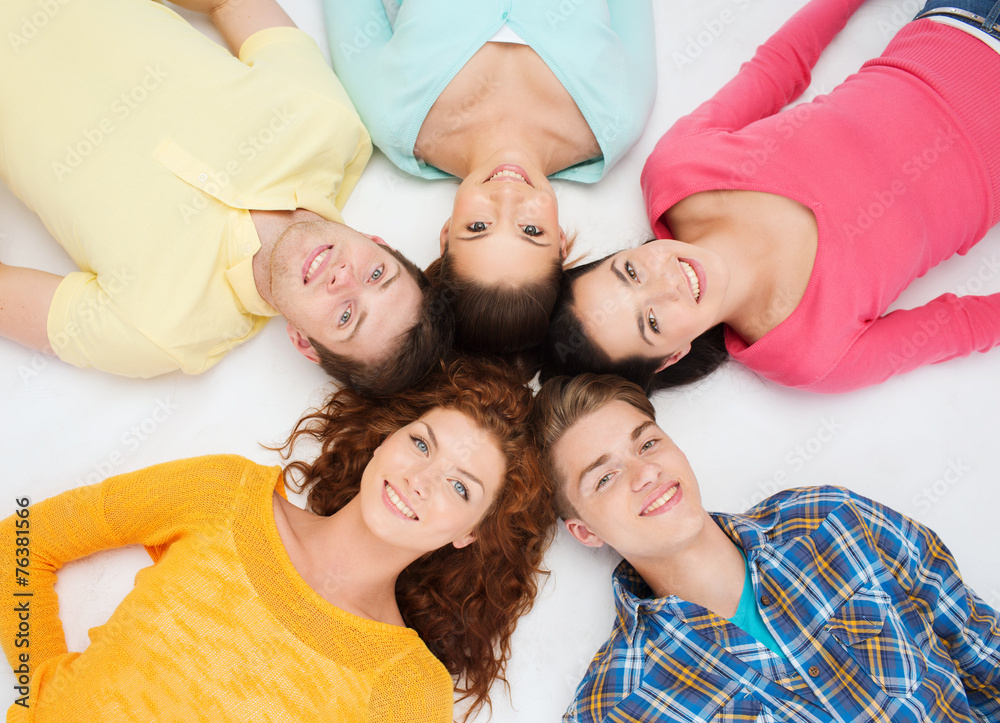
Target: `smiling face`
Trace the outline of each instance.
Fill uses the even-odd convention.
[[[628,403],[615,400],[577,421],[556,443],[551,452],[554,468],[568,500],[578,516],[566,520],[567,529],[579,540],[589,546],[610,545],[632,563],[663,557],[677,552],[693,542],[710,519],[701,504],[700,493],[694,474],[685,456],[653,420]]]
[[[530,167],[526,159],[513,155],[520,163],[500,163],[505,156],[495,155],[465,178],[456,193],[452,215],[441,231],[441,254],[448,253],[457,274],[484,284],[529,282],[539,280],[549,268],[565,259],[567,240],[558,223],[558,208],[554,191],[541,169]]]
[[[380,362],[391,341],[415,325],[421,294],[416,282],[379,238],[364,235],[342,224],[328,221],[311,221],[292,224],[276,242],[270,258],[270,292],[275,308],[287,319],[289,336],[300,351],[315,362],[318,357],[307,339],[312,338],[329,349],[363,363]]]
[[[581,321],[589,338],[614,361],[636,356],[659,360],[666,366],[685,356],[695,338],[722,321],[721,312],[729,281],[728,267],[718,254],[700,247],[673,240],[657,240],[633,249],[626,249],[609,257],[573,282],[574,311]]]
[[[451,544],[462,548],[475,540],[474,530],[489,509],[502,483],[506,470],[505,461],[496,440],[461,411],[437,407],[416,421],[394,432],[377,449],[362,476],[360,496],[363,520],[375,534],[395,545],[423,554]]]

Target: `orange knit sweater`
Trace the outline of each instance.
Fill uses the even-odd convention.
[[[67,722],[170,721],[335,721],[339,723],[451,723],[453,680],[412,629],[375,622],[346,613],[322,599],[295,571],[280,540],[273,516],[272,492],[283,491],[279,467],[263,467],[235,456],[214,456],[167,463],[71,491],[29,507],[26,517],[11,516],[1,524],[8,549],[0,576],[0,635],[9,662],[31,679],[7,713],[7,721]],[[105,624],[90,631],[91,645],[82,653],[67,652],[54,589],[55,573],[64,563],[100,550],[135,543],[145,544],[155,564],[138,572],[134,587]],[[14,544],[28,548],[26,573],[15,570]]]

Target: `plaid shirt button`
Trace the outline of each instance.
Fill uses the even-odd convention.
[[[818,667],[816,666],[811,666],[807,671],[810,677],[816,677],[819,675],[820,671]]]

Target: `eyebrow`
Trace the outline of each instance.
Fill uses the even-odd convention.
[[[650,346],[654,346],[647,336],[642,311],[640,310],[636,312],[636,322],[638,331],[643,341]],[[631,285],[630,281],[615,265],[615,261],[612,261],[610,265],[611,270],[616,276],[621,283],[627,287]]]
[[[344,342],[350,342],[357,333],[361,326],[367,318],[367,309],[360,311],[358,320],[355,324],[348,336],[344,340]],[[400,276],[400,268],[397,266],[395,274],[382,283],[376,293],[381,293]]]
[[[631,434],[631,441],[633,442],[637,441],[640,436],[645,432],[645,430],[651,426],[655,426],[657,424],[652,420],[648,420],[635,428]]]
[[[583,470],[581,472],[579,476],[577,485],[578,489],[582,489],[585,477],[595,469],[606,463],[610,458],[610,454],[603,454]]]

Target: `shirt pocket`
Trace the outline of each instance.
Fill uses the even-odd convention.
[[[707,720],[711,723],[774,723],[774,719],[767,707],[754,697],[743,693],[732,697]]]
[[[887,694],[898,697],[909,696],[918,687],[926,672],[926,661],[919,647],[912,639],[887,594],[877,587],[867,588],[861,587],[840,605],[828,622],[829,631],[848,653]]]

